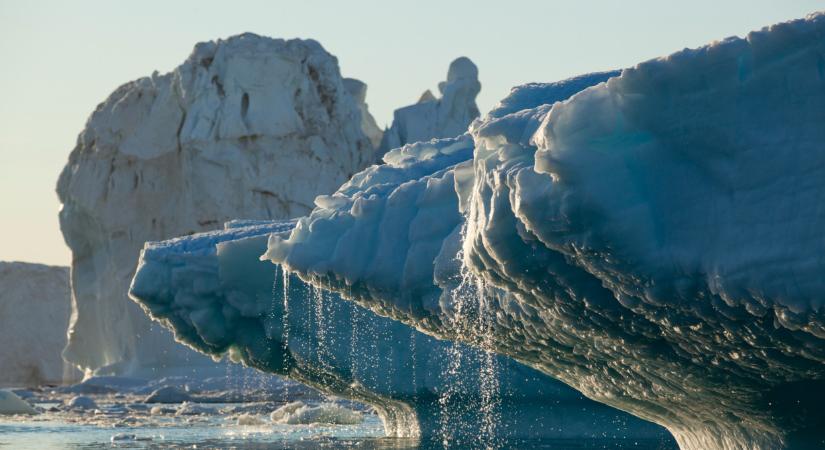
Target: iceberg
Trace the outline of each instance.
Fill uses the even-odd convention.
[[[259,257],[266,251],[269,234],[289,232],[296,225],[295,221],[245,221],[231,221],[224,231],[210,232],[146,245],[129,294],[152,316],[174,332],[176,340],[216,359],[222,357],[309,385],[327,394],[351,399],[373,406],[381,418],[388,436],[415,438],[426,441],[447,439],[456,445],[517,439],[554,438],[644,440],[670,441],[670,437],[664,429],[588,399],[564,384],[511,360],[465,346],[433,338],[399,322],[384,318],[330,293],[317,289]],[[469,153],[456,149],[456,159],[469,158]],[[290,420],[287,407],[276,421]]]
[[[814,15],[645,62],[554,104],[523,105],[512,99],[532,97],[518,88],[500,113],[473,123],[468,134],[455,139],[413,145],[388,153],[385,165],[368,168],[329,197],[321,197],[317,208],[290,231],[270,235],[266,257],[311,284],[437,337],[469,343],[503,354],[563,381],[588,397],[667,427],[683,449],[819,448],[824,438],[825,326],[821,299],[825,286],[821,271],[825,242],[820,235],[825,213],[816,203],[825,194],[825,14]],[[455,153],[473,151],[473,159],[454,164]],[[444,161],[440,170],[424,170]]]
[[[0,390],[0,415],[15,415],[19,414],[32,415],[38,414],[38,411],[33,408],[29,403],[19,397],[14,393],[8,390]]]
[[[373,116],[369,111],[366,101],[367,91],[367,84],[361,81],[353,78],[344,78],[343,81],[344,86],[354,100],[361,115],[361,127],[362,131],[368,138],[373,147],[377,149],[380,145],[383,136],[383,132],[378,126]]]
[[[427,141],[436,138],[450,138],[464,133],[471,122],[480,116],[475,100],[482,86],[478,80],[478,68],[469,58],[459,57],[450,64],[446,81],[440,82],[438,87],[442,97],[437,98],[428,90],[424,92],[417,103],[395,110],[391,127],[384,132],[378,151],[379,157],[392,149],[400,147],[405,144]]]
[[[365,104],[366,86],[357,80],[341,78],[337,60],[313,40],[280,40],[246,34],[198,44],[185,62],[166,75],[156,73],[121,86],[93,111],[59,179],[57,190],[62,205],[60,220],[62,233],[72,252],[72,318],[64,357],[87,374],[125,374],[154,376],[174,372],[176,368],[211,367],[211,361],[174,343],[167,330],[154,326],[126,295],[143,242],[216,229],[231,218],[284,219],[309,213],[316,195],[328,193],[375,160],[373,142],[381,139]]]
[[[67,344],[66,331],[70,318],[69,270],[65,267],[18,262],[0,262],[0,344],[0,386],[38,386],[44,384],[58,384],[76,379],[80,376],[74,369],[65,365],[60,350]]]

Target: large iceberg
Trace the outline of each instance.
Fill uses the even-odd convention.
[[[820,14],[648,61],[560,102],[538,106],[512,101],[513,107],[474,123],[468,136],[409,146],[387,154],[386,164],[360,173],[333,195],[317,199],[318,207],[289,232],[271,234],[266,257],[311,283],[438,337],[468,342],[510,356],[571,385],[589,397],[668,427],[682,448],[821,448],[825,433],[825,318],[822,306],[825,209],[816,206],[825,189],[825,15]],[[458,152],[473,152],[473,160],[455,164]],[[444,160],[441,171],[428,169]]]
[[[72,368],[65,365],[60,353],[66,342],[66,331],[70,316],[69,270],[65,267],[17,262],[0,262],[0,344],[0,386],[38,386],[44,384],[56,384],[75,380],[79,374]]]
[[[166,330],[154,326],[126,295],[143,242],[219,228],[230,218],[285,219],[310,212],[315,195],[332,192],[352,175],[375,161],[373,142],[381,138],[364,102],[366,86],[358,81],[341,79],[337,60],[313,40],[276,40],[246,33],[228,39],[198,44],[185,62],[170,73],[142,78],[121,86],[94,110],[58,182],[57,191],[63,205],[60,214],[61,230],[72,252],[72,317],[65,359],[88,372],[131,374],[210,364],[208,360],[175,344]]]
[[[446,81],[440,82],[438,86],[441,95],[438,99],[427,89],[417,103],[395,110],[392,125],[384,132],[378,153],[382,155],[388,151],[406,144],[438,138],[447,138],[456,136],[465,132],[469,124],[480,115],[475,99],[482,87],[478,79],[478,68],[469,58],[459,57],[450,64]]]
[[[225,354],[250,366],[296,379],[329,393],[350,397],[374,405],[381,413],[388,435],[448,439],[453,445],[483,436],[493,439],[524,438],[638,438],[670,439],[661,429],[591,401],[553,379],[505,358],[497,358],[468,346],[439,341],[398,322],[386,319],[305,283],[258,257],[267,250],[268,235],[298,233],[308,222],[305,218],[296,222],[236,221],[225,230],[146,245],[130,294],[155,318],[174,331],[177,340],[216,358]],[[394,222],[382,227],[357,230],[349,244],[358,246],[374,240],[386,246],[386,254],[372,259],[379,262],[396,255],[403,258],[407,251],[396,252],[389,244],[403,245],[408,241],[425,241],[410,251],[425,259],[440,247],[439,234],[448,234],[462,223],[453,186],[471,173],[473,139],[467,135],[458,138],[408,145],[384,155],[385,163],[358,174],[332,196],[318,196],[316,213],[328,211],[346,223],[353,221],[342,212],[354,204],[346,196],[391,200],[398,209],[415,205],[430,212],[410,226],[403,221],[414,217],[387,217]],[[517,89],[495,111],[565,99],[578,90],[618,74],[614,72],[586,76],[559,83],[530,85],[529,94]],[[433,276],[423,268],[412,267],[406,272],[394,260],[377,277],[387,280],[385,287],[438,303],[440,289],[415,281],[391,287],[387,277],[415,280]],[[489,326],[484,319],[466,323],[439,317],[440,322],[423,328],[428,330],[451,325],[473,337]],[[348,261],[351,256],[370,256],[360,248],[341,247],[332,254],[336,264],[357,269],[370,260]],[[439,261],[444,273],[455,275],[459,262],[452,256]],[[338,238],[337,230],[318,230],[312,236]],[[462,281],[450,275],[443,282],[457,288]],[[437,316],[407,311],[423,321]],[[307,255],[308,261],[324,259],[322,254]],[[326,246],[315,245],[319,251],[330,252]],[[381,214],[374,207],[365,214]]]

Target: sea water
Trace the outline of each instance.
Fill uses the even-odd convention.
[[[335,425],[323,424],[301,425],[286,425],[271,423],[267,414],[259,414],[260,422],[255,425],[239,425],[236,414],[220,412],[248,408],[250,404],[194,404],[216,413],[188,416],[169,415],[149,418],[118,414],[112,405],[100,405],[99,410],[79,412],[70,414],[45,412],[37,416],[0,416],[0,449],[77,449],[237,449],[434,449],[443,448],[444,442],[424,444],[412,440],[384,437],[380,419],[375,414],[365,413],[363,422],[356,425]],[[668,450],[674,448],[665,442],[606,439],[602,440],[550,440],[522,442],[500,442],[495,448],[545,449],[570,450],[607,449]],[[36,406],[47,409],[55,405],[41,403]],[[176,405],[163,405],[173,411]]]

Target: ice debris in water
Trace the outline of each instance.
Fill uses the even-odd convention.
[[[287,404],[272,412],[270,417],[272,421],[277,424],[327,424],[350,425],[358,424],[363,421],[363,417],[361,413],[354,411],[332,403],[323,403],[317,406],[311,406],[299,401],[295,401]]]
[[[0,389],[0,415],[29,414],[31,415],[39,413],[31,405],[19,397],[14,393],[8,390]]]

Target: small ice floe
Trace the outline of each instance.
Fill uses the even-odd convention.
[[[75,394],[79,395],[84,394],[108,394],[120,392],[128,392],[134,390],[147,383],[145,379],[127,377],[111,376],[98,376],[89,378],[78,384],[56,388],[55,392],[67,394]]]
[[[145,441],[151,441],[153,437],[143,436],[138,436],[134,434],[126,433],[118,433],[120,434],[113,435],[110,439],[112,443],[128,442]]]
[[[253,414],[261,415],[263,414],[267,414],[276,409],[276,404],[271,402],[266,402],[264,403],[252,403],[235,405],[231,405],[224,407],[219,410],[220,413],[226,415]]]
[[[130,403],[126,405],[126,408],[131,411],[135,411],[140,412],[146,411],[150,409],[149,406],[143,403]]]
[[[328,424],[349,425],[360,424],[363,420],[363,416],[359,413],[332,403],[324,403],[313,407],[299,401],[285,404],[270,415],[272,422],[279,424]]]
[[[0,390],[0,415],[29,414],[38,414],[38,411],[34,409],[31,405],[12,392],[5,390]]]
[[[110,415],[119,416],[123,416],[128,414],[129,410],[126,405],[118,403],[119,404],[114,404],[103,408],[103,413]]]
[[[12,392],[20,398],[24,400],[29,401],[36,396],[35,393],[27,389],[10,389],[11,393]]]
[[[210,415],[216,412],[215,408],[208,407],[190,402],[183,402],[177,410],[176,413],[177,416],[188,415]]]
[[[151,408],[150,412],[149,412],[151,416],[177,414],[178,409],[170,407],[162,406],[157,405]]]
[[[75,396],[70,400],[66,406],[67,409],[78,410],[93,410],[98,408],[97,404],[92,398],[85,396]]]
[[[263,425],[265,422],[257,416],[252,414],[248,414],[244,413],[237,417],[237,425],[242,426],[252,426]]]
[[[165,386],[154,391],[144,399],[144,403],[180,403],[192,401],[192,397],[184,390],[176,386]]]

